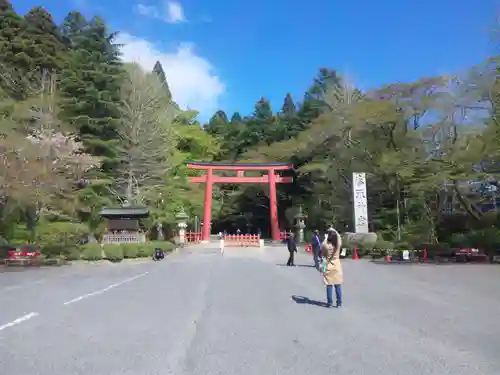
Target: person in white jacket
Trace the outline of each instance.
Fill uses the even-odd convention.
[[[221,255],[224,255],[224,237],[222,232],[219,232],[220,251]]]

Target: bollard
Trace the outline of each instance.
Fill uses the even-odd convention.
[[[359,249],[355,248],[353,250],[353,255],[352,259],[355,260],[359,260],[358,250]]]

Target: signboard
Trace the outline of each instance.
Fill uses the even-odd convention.
[[[354,215],[354,219],[355,233],[369,233],[368,224],[368,210],[367,203],[366,180],[366,173],[353,173],[353,181],[352,185],[353,191]]]

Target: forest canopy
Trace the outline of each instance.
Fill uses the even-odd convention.
[[[425,243],[475,244],[499,242],[497,203],[500,150],[500,88],[496,56],[455,75],[423,78],[415,82],[395,83],[367,91],[360,90],[333,68],[320,68],[302,99],[284,95],[283,103],[270,103],[264,96],[257,100],[251,114],[216,112],[205,125],[199,122],[195,111],[181,109],[169,89],[168,79],[160,62],[146,71],[121,59],[119,46],[115,42],[117,34],[99,17],[87,18],[77,11],[70,12],[59,25],[43,7],[35,7],[24,15],[19,15],[7,0],[0,0],[0,82],[1,170],[0,235],[7,241],[39,240],[36,228],[61,222],[84,224],[88,231],[98,237],[103,228],[98,213],[106,205],[149,205],[152,215],[145,225],[152,237],[159,224],[170,234],[175,225],[175,213],[182,208],[188,213],[192,230],[195,217],[201,217],[203,208],[203,186],[189,184],[187,178],[194,173],[183,164],[187,160],[220,161],[286,161],[295,164],[294,184],[279,186],[278,200],[281,229],[292,229],[296,207],[302,206],[307,214],[308,229],[323,229],[332,224],[353,229],[352,172],[367,173],[370,228],[385,240],[403,246]],[[228,186],[220,185],[214,191],[213,231],[239,229],[269,234],[269,207],[267,186],[263,185]]]

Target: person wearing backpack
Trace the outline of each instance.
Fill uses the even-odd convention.
[[[339,308],[342,306],[342,295],[343,273],[340,257],[340,252],[342,241],[338,232],[334,229],[329,231],[326,240],[322,245],[323,259],[322,270],[324,282],[326,286],[327,302],[328,307],[333,307],[333,289],[335,289],[336,301],[336,307]]]
[[[321,254],[320,255],[321,241],[319,235],[319,231],[315,230],[313,234],[312,241],[312,246],[314,265],[317,270],[321,269],[320,268],[320,264]]]

